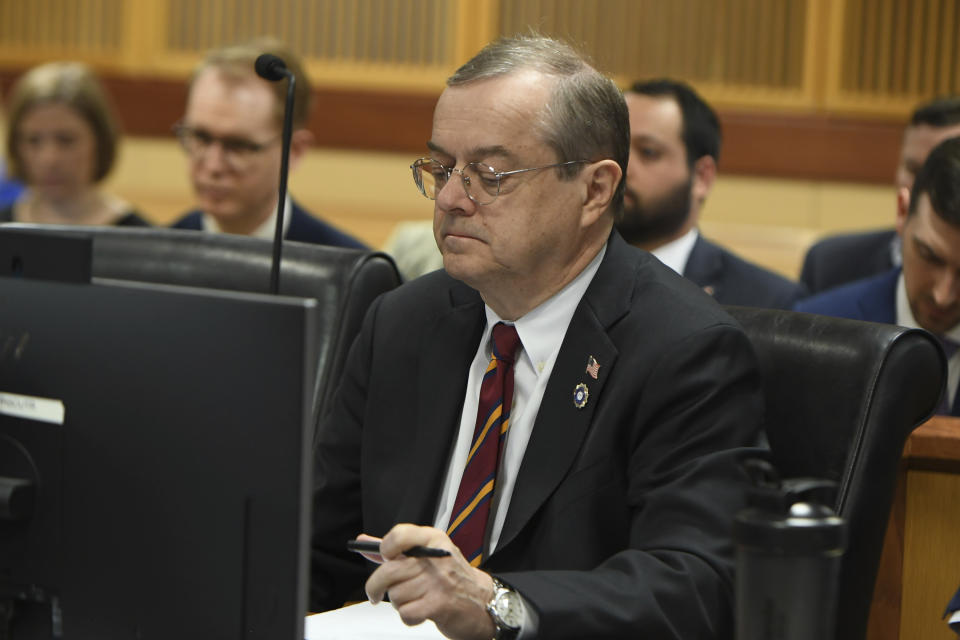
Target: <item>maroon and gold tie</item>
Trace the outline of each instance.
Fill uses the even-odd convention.
[[[498,323],[493,329],[493,354],[482,381],[476,424],[465,468],[458,491],[447,533],[473,567],[479,566],[483,558],[483,546],[503,440],[508,430],[513,391],[513,363],[520,341],[515,326]]]

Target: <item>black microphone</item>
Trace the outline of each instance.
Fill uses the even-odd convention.
[[[282,150],[276,226],[275,231],[271,269],[270,291],[274,294],[278,294],[285,203],[286,199],[289,156],[292,130],[292,115],[294,100],[295,76],[290,72],[282,59],[269,53],[264,53],[257,58],[254,65],[256,73],[261,77],[269,81],[279,81],[286,77],[288,81],[282,137]]]
[[[288,76],[292,76],[291,72],[287,69],[285,62],[280,58],[270,53],[264,53],[257,58],[254,65],[256,73],[261,77],[269,81],[278,81]]]

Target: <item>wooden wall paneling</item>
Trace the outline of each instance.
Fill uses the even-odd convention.
[[[789,84],[789,78],[788,71],[784,63],[785,58],[784,51],[784,41],[788,39],[788,28],[786,6],[781,2],[767,4],[770,11],[769,25],[769,43],[764,49],[767,53],[765,57],[769,62],[769,83],[778,86],[784,86]]]
[[[440,13],[442,4],[437,3],[436,30],[439,34],[455,34],[452,43],[445,39],[443,41],[442,59],[450,73],[467,61],[488,42],[499,36],[500,0],[459,0],[456,4],[450,3],[448,12]]]
[[[862,91],[878,94],[878,85],[876,75],[876,71],[878,60],[877,52],[878,8],[878,3],[874,0],[865,4],[863,10],[863,32],[861,60],[861,66],[857,84],[858,88]]]
[[[839,3],[826,0],[809,0],[806,9],[806,28],[803,36],[802,47],[803,57],[802,84],[812,105],[822,105],[828,93],[828,88],[839,76],[841,64],[839,59],[840,43],[842,35],[842,11],[836,11]]]
[[[754,37],[746,37],[750,34],[761,33],[766,26],[758,20],[761,11],[760,4],[763,0],[742,0],[743,18],[744,25],[740,40],[740,45],[744,62],[742,69],[743,73],[743,82],[763,87],[763,82],[759,75],[761,59],[768,54],[760,49],[758,39]]]
[[[722,18],[723,4],[709,1],[699,2],[698,10],[702,17],[700,24],[700,30],[696,37],[697,41],[704,43],[704,46],[698,47],[699,57],[695,68],[698,76],[706,78],[716,77],[723,63],[722,56],[723,47]]]
[[[952,82],[954,68],[957,66],[958,42],[960,38],[958,34],[959,25],[957,19],[957,8],[954,0],[945,0],[942,7],[943,11],[939,23],[939,33],[941,44],[941,54],[939,58],[939,64],[936,94],[943,94],[950,93],[960,88],[960,83],[956,84]]]
[[[950,58],[953,62],[953,86],[959,88],[954,93],[960,93],[960,60],[956,59],[960,56],[960,36],[953,42],[953,52]],[[954,33],[960,32],[960,11],[957,11],[954,17]]]
[[[903,2],[894,2],[894,10],[892,22],[894,26],[891,55],[892,59],[892,76],[891,80],[892,86],[891,92],[895,95],[902,95],[906,93],[907,73],[908,68],[906,52],[909,29],[909,22],[908,18],[909,6]]]
[[[924,23],[923,16],[924,3],[920,0],[914,3],[913,11],[908,11],[907,15],[910,25],[910,35],[904,52],[907,60],[906,70],[907,78],[907,92],[911,95],[918,95],[921,90],[921,79],[918,68],[921,63],[924,37],[923,30]]]
[[[121,30],[122,40],[121,54],[124,68],[131,73],[150,73],[154,71],[155,55],[164,48],[164,38],[170,27],[169,22],[172,17],[164,0],[141,0],[136,3],[126,3],[124,11]]]
[[[848,11],[845,16],[846,31],[844,41],[844,58],[849,60],[842,86],[848,88],[858,87],[860,83],[861,72],[863,64],[864,34],[864,13],[863,0],[847,0]]]
[[[893,50],[892,23],[893,15],[893,0],[880,0],[877,8],[879,24],[878,29],[876,76],[876,87],[878,92],[884,95],[890,95],[892,91],[891,74]]]
[[[936,92],[936,84],[938,53],[940,42],[938,25],[939,19],[939,0],[925,0],[926,10],[926,22],[924,30],[924,43],[919,67],[916,71],[922,77],[922,83],[920,89],[921,94],[931,94]]]

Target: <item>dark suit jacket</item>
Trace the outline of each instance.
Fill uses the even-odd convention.
[[[803,286],[786,278],[745,260],[699,235],[684,270],[684,276],[707,290],[720,304],[781,309],[790,309],[796,301],[804,297],[806,292]]]
[[[857,281],[822,293],[799,302],[794,308],[799,311],[837,317],[892,324],[896,323],[896,286],[901,269],[897,267],[879,275]]]
[[[800,279],[812,295],[838,286],[885,272],[896,266],[892,258],[892,245],[899,240],[894,228],[875,231],[837,235],[822,239],[811,246],[804,259]]]
[[[290,223],[285,236],[285,240],[351,248],[368,249],[365,245],[358,240],[313,216],[292,200]],[[173,228],[203,230],[202,212],[197,209],[186,214],[170,226]]]
[[[960,590],[959,588],[949,603],[943,617],[951,616],[955,612],[960,610]],[[960,622],[956,622],[950,625],[953,630],[960,634]]]
[[[744,505],[745,479],[739,464],[758,435],[763,406],[754,354],[744,333],[713,300],[644,251],[633,249],[613,232],[604,259],[570,323],[541,404],[497,547],[482,566],[519,590],[538,612],[542,638],[732,638],[733,554],[730,529],[733,516]],[[400,521],[432,525],[442,481],[457,432],[469,367],[485,326],[484,305],[477,292],[439,270],[410,282],[378,299],[367,314],[333,405],[318,434],[311,605],[314,610],[334,607],[358,592],[371,568],[343,550],[346,540],[364,532],[380,536]],[[576,409],[572,397],[578,383],[586,383],[590,394],[585,408]],[[602,365],[594,381],[584,369],[591,354]]]

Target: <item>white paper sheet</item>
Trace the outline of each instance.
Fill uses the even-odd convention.
[[[396,610],[388,603],[372,605],[368,601],[338,609],[306,617],[305,630],[305,640],[439,640],[444,638],[431,620],[415,627],[409,627],[404,624]]]

